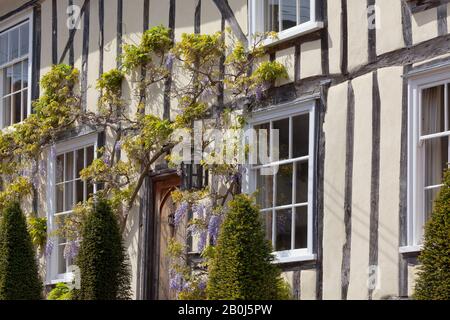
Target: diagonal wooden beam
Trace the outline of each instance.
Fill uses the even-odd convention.
[[[247,45],[248,41],[248,40],[237,20],[232,9],[231,8],[227,0],[213,0],[214,3],[217,7],[223,16],[229,24],[233,32],[244,45]]]

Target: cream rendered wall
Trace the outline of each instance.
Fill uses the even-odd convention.
[[[322,74],[321,53],[321,40],[313,41],[302,43],[301,47],[300,70],[300,77],[301,79]]]
[[[285,66],[286,70],[288,74],[288,78],[282,79],[278,79],[276,82],[276,86],[281,86],[281,85],[293,82],[295,79],[295,47],[292,47],[282,50],[276,52],[276,58],[275,60]]]
[[[303,300],[315,300],[316,298],[316,283],[317,271],[313,269],[311,270],[302,270],[301,272],[300,285],[300,299]]]
[[[67,23],[68,19],[67,10],[68,4],[68,0],[57,1],[57,51],[58,64],[69,38],[69,31]],[[51,31],[49,34],[43,34],[43,38],[47,37],[52,41],[52,35]],[[52,24],[52,7],[50,0],[50,10],[49,14],[51,15],[49,23]],[[68,52],[63,63],[69,64],[69,54]]]
[[[329,88],[327,111],[323,128],[326,140],[325,146],[324,185],[324,210],[323,233],[323,299],[339,299],[341,291],[341,276],[340,263],[342,260],[342,250],[345,240],[344,217],[344,197],[345,175],[346,142],[347,104],[347,92],[348,82]]]
[[[348,14],[348,69],[351,71],[362,65],[366,64],[368,61],[368,29],[367,8],[366,10],[367,3],[366,1],[356,0],[348,0],[347,6]]]
[[[355,97],[354,134],[354,144],[352,190],[352,215],[351,219],[352,223],[351,246],[350,272],[348,294],[348,299],[366,299],[368,294],[368,277],[369,255],[370,213],[371,177],[372,143],[372,73],[354,79],[353,84]]]
[[[117,6],[114,1],[108,0],[105,1],[104,14],[105,17],[104,24],[104,71],[106,72],[117,67],[117,55],[116,53],[117,41],[116,37],[117,33]]]
[[[99,0],[90,0],[90,22],[89,43],[87,85],[88,83],[87,92],[87,110],[93,111],[97,110],[98,100],[100,96],[99,92],[96,88],[96,83],[99,77],[100,58],[99,51],[100,36],[99,17],[98,10],[99,12]]]
[[[379,24],[376,34],[377,53],[378,55],[398,49],[404,46],[402,24],[401,1],[383,0],[377,0],[375,5],[379,8],[376,13]]]
[[[45,75],[50,69],[52,65],[52,36],[42,36],[41,39],[41,71],[40,69],[41,76]],[[41,5],[41,31],[42,35],[52,35],[52,0],[45,0]]]
[[[29,1],[27,0],[1,0],[0,12],[0,16],[1,16],[10,12],[14,10]]]
[[[80,29],[75,33],[74,42],[73,40],[74,60],[74,67],[80,71],[81,74],[82,70],[82,57],[83,39],[84,17],[83,15],[80,20],[80,25],[79,23]],[[80,8],[83,6],[84,0],[73,0],[73,4],[79,7]],[[62,39],[63,45],[65,46],[68,40],[69,39]],[[65,29],[67,29],[68,31],[67,25]],[[63,7],[66,8],[66,6]]]
[[[182,33],[194,33],[194,20],[195,14],[196,0],[184,0],[182,1],[176,1],[175,26],[175,37],[176,41],[181,40]]]
[[[203,0],[201,3],[201,34],[211,34],[221,30],[221,24],[222,16],[216,5],[214,4],[212,0]]]
[[[341,56],[341,1],[328,1],[327,4],[328,29],[329,61],[330,74],[336,73],[340,73]]]
[[[149,10],[149,27],[161,25],[168,26],[169,18],[169,12],[170,0],[160,0],[158,1],[150,1]]]
[[[413,14],[411,19],[412,23],[412,30],[413,44],[415,44],[437,37],[438,33],[437,18],[437,8],[430,9]]]
[[[398,214],[399,210],[400,186],[400,162],[401,140],[402,108],[402,82],[403,67],[392,67],[378,70],[378,80],[380,92],[381,106],[380,117],[381,121],[380,132],[380,176],[379,199],[379,242],[378,247],[379,279],[379,289],[375,290],[373,294],[374,299],[398,295],[398,268],[399,218]]]

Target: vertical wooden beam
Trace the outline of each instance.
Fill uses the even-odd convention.
[[[123,0],[117,0],[117,19],[116,34],[117,40],[116,38],[117,45],[116,49],[117,57],[117,68],[120,68],[122,64],[121,59],[122,51],[123,31]]]
[[[404,76],[403,80],[402,97],[402,108],[401,131],[401,141],[400,164],[400,178],[399,176],[400,186],[399,213],[399,247],[407,245],[407,200],[408,184],[407,179],[408,157],[408,80]],[[408,277],[407,262],[401,253],[399,256],[399,296],[404,297],[408,296]],[[403,74],[407,74],[412,66],[406,64],[403,68]]]
[[[39,98],[40,92],[39,84],[40,78],[41,54],[41,33],[42,25],[41,27],[42,22],[41,15],[41,4],[36,4],[33,9],[33,39],[32,43],[33,45],[31,49],[33,57],[32,60],[32,82],[31,86],[32,90],[31,97],[33,101]]]
[[[57,26],[58,22],[57,17],[58,19],[57,4],[57,0],[52,0],[52,64],[55,64],[54,65],[58,63],[58,39]]]
[[[438,28],[438,34],[439,36],[446,35],[448,32],[447,19],[447,3],[442,3],[442,4],[438,6],[437,10]]]
[[[149,29],[149,22],[150,24],[149,18],[150,0],[144,0],[143,15],[143,31],[145,31]]]
[[[379,198],[380,176],[380,130],[381,122],[380,118],[381,106],[380,96],[377,70],[372,75],[372,149],[371,172],[371,188],[370,219],[369,252],[369,268],[378,267],[378,249],[379,235],[378,231],[379,227]],[[374,288],[369,287],[368,296],[369,300],[372,300]],[[378,273],[376,275],[378,278]]]
[[[403,33],[404,43],[406,47],[410,47],[412,44],[412,27],[411,16],[411,12],[409,8],[408,3],[406,3],[406,0],[401,0],[402,22],[402,27]]]
[[[347,298],[350,276],[351,247],[352,225],[352,192],[354,145],[354,124],[355,102],[354,92],[352,82],[348,81],[348,99],[347,114],[346,137],[346,164],[345,173],[344,208],[345,241],[343,246],[343,250],[341,270],[341,299],[346,300]]]
[[[239,24],[235,16],[233,11],[230,6],[227,0],[212,0],[217,7],[228,23],[231,29],[237,38],[246,46],[248,42],[247,38]]]
[[[99,0],[99,9],[98,13],[99,17],[99,66],[99,77],[103,74],[104,70],[104,0]]]
[[[88,73],[88,62],[89,48],[90,26],[90,0],[84,0],[87,2],[85,11],[83,19],[83,41],[82,52],[81,81],[81,90],[82,98],[81,96],[82,107],[85,111],[87,108],[87,103]]]
[[[300,75],[301,57],[301,45],[300,43],[295,45],[294,57],[294,81],[296,82],[300,81]]]
[[[323,20],[325,27],[321,32],[321,56],[322,72],[325,76],[329,74],[329,43],[328,22],[328,7],[327,0],[323,0],[322,3],[322,14]]]
[[[69,57],[69,65],[73,67],[74,65],[74,59],[75,61],[74,54],[74,41],[72,41],[70,42]],[[73,0],[68,0],[68,5],[71,6],[73,5]]]
[[[163,106],[164,104],[163,118],[166,119],[170,119],[171,97],[170,97],[172,85],[172,77],[171,75],[166,79],[165,84],[164,95],[164,99]],[[171,36],[172,40],[174,40],[175,34],[175,24],[176,4],[176,0],[170,0],[169,15],[169,27],[171,30]],[[172,66],[170,66],[169,71],[170,75],[172,71]]]
[[[371,11],[367,10],[367,16],[369,24],[368,25],[368,59],[369,63],[375,62],[377,57],[376,48],[376,26],[369,25],[371,21],[376,21],[376,9],[375,11]],[[375,0],[367,0],[367,8],[371,7],[374,8],[375,6]]]
[[[341,55],[341,72],[344,76],[348,74],[348,15],[347,0],[341,0]]]

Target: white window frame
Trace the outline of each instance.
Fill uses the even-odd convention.
[[[310,21],[303,23],[291,28],[282,31],[278,33],[278,39],[265,39],[263,43],[266,46],[271,46],[298,36],[316,31],[324,27],[323,21],[319,21],[316,12],[317,12],[316,7],[321,0],[310,0]],[[254,34],[263,33],[265,30],[265,19],[264,4],[263,0],[250,0],[249,3],[249,31],[250,39],[249,43],[252,43]]]
[[[23,61],[28,59],[28,81],[27,104],[27,115],[29,116],[32,111],[32,105],[31,101],[32,93],[32,76],[33,54],[33,16],[32,11],[28,10],[18,15],[16,15],[8,19],[4,22],[0,23],[0,33],[13,29],[18,27],[26,22],[30,23],[29,24],[29,51],[27,55],[18,58],[11,61],[4,65],[0,66],[0,69],[5,69],[15,64]],[[3,99],[1,99],[3,96],[3,78],[1,72],[0,73],[0,130],[9,129],[12,126],[3,127],[4,120],[3,117]]]
[[[97,159],[98,142],[96,133],[92,133],[67,141],[61,142],[51,147],[48,152],[47,165],[47,223],[48,233],[50,234],[57,229],[56,212],[56,160],[58,155],[93,145],[94,147],[94,159]],[[59,256],[58,251],[58,236],[53,236],[49,238],[53,243],[53,248],[51,253],[47,258],[47,284],[55,284],[61,282],[70,282],[73,278],[73,272],[68,272],[58,275],[58,260]],[[94,194],[96,191],[96,186],[94,183]],[[66,214],[70,212],[70,211],[63,213]]]
[[[308,221],[307,230],[307,248],[274,252],[275,259],[275,263],[284,263],[304,261],[308,261],[316,259],[316,255],[313,251],[314,231],[313,225],[314,221],[314,177],[315,173],[314,169],[315,165],[315,117],[316,99],[310,99],[306,100],[298,99],[288,103],[279,105],[263,110],[254,112],[248,122],[248,128],[252,128],[260,124],[290,118],[291,122],[293,117],[304,114],[309,113],[309,155],[297,159],[293,158],[286,161],[280,161],[271,164],[296,163],[299,159],[308,160],[308,192],[307,217]],[[245,193],[250,194],[256,191],[256,185],[255,166],[246,165],[246,174],[243,180],[243,189]],[[289,208],[298,206],[298,204],[287,205],[289,206],[274,207],[277,209]],[[292,144],[292,139],[290,138],[290,147]],[[295,183],[292,188],[295,189]],[[272,228],[275,228],[274,223]]]
[[[407,217],[407,242],[405,246],[400,247],[400,253],[419,252],[422,248],[422,238],[420,235],[424,233],[421,230],[425,224],[424,200],[423,191],[425,187],[424,182],[424,163],[423,138],[420,137],[422,131],[420,118],[421,116],[422,90],[445,84],[450,84],[450,67],[446,66],[437,69],[433,68],[412,74],[408,80],[408,169]],[[441,137],[450,136],[450,131],[429,135],[424,137]],[[444,93],[447,94],[447,85]],[[445,109],[448,110],[447,104]]]

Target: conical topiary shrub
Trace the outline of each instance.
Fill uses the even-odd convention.
[[[81,286],[79,290],[74,290],[73,294],[75,299],[86,300],[109,300],[130,299],[130,274],[128,260],[123,243],[117,218],[112,211],[110,206],[107,201],[102,199],[97,201],[92,211],[87,216],[82,229],[82,242],[77,260],[77,264],[80,269],[81,282]]]
[[[26,219],[20,208],[19,203],[13,203],[6,208],[0,218],[0,300],[39,300],[42,296],[42,284],[38,274],[38,268],[34,250],[30,236],[27,229]]]
[[[272,300],[289,298],[284,282],[281,278],[279,269],[273,263],[273,257],[270,242],[265,237],[259,210],[253,203],[252,199],[245,195],[237,195],[229,205],[230,209],[221,228],[215,254],[210,264],[209,277],[207,289],[208,300]]]
[[[444,184],[436,201],[435,202],[432,217],[425,227],[424,244],[423,250],[418,258],[421,263],[416,284],[414,298],[422,300],[450,300],[450,171],[447,171],[444,176]]]

